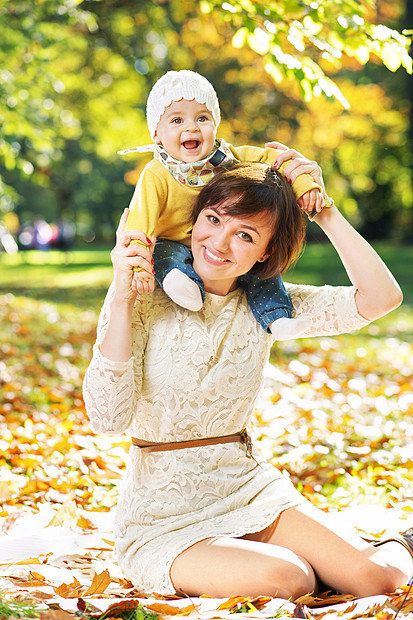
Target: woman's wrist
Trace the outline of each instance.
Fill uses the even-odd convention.
[[[111,307],[112,311],[116,312],[117,316],[122,315],[127,316],[131,316],[133,311],[137,295],[138,294],[130,292],[125,295],[115,291],[115,293],[111,301]]]
[[[317,224],[323,229],[328,228],[329,224],[335,222],[337,218],[344,218],[340,212],[335,205],[328,208],[322,209],[312,220]]]
[[[314,209],[311,213],[308,214],[308,218],[310,221],[314,221],[322,212],[333,207],[335,207],[335,204],[333,198],[327,195],[324,190],[323,195],[323,205],[321,209],[321,210]]]

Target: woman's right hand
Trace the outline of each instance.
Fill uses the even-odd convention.
[[[129,209],[125,209],[121,217],[119,225],[116,233],[116,244],[111,253],[111,258],[113,265],[114,273],[115,295],[118,299],[123,301],[129,304],[133,304],[137,295],[141,296],[148,292],[152,292],[154,288],[154,275],[152,254],[155,246],[155,238],[149,239],[142,231],[125,230],[125,226],[129,215]],[[140,271],[134,272],[135,267],[140,267]],[[132,244],[130,243],[135,240],[141,243]]]

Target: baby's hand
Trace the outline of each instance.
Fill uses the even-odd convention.
[[[302,211],[306,213],[308,216],[312,214],[313,217],[322,210],[324,206],[324,202],[323,197],[321,193],[318,189],[314,188],[304,193],[297,201],[298,205]]]
[[[154,275],[142,270],[140,271],[134,271],[131,284],[131,289],[135,292],[140,296],[144,295],[144,294],[153,292],[154,288]]]
[[[156,238],[152,237],[150,245],[146,247],[150,254],[149,259],[151,264],[142,264],[142,266],[134,269],[131,284],[131,289],[138,294],[138,296],[153,292],[155,281],[154,277],[155,271],[153,267],[154,263],[152,256],[155,246]],[[140,243],[137,247],[142,246]]]

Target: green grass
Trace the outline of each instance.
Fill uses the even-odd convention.
[[[349,283],[348,277],[336,252],[330,244],[308,244],[303,254],[292,271],[284,274],[284,280],[317,285],[327,284],[340,285]],[[374,247],[395,277],[403,291],[405,304],[413,305],[413,247],[403,246],[397,246],[387,243],[377,243]]]
[[[109,248],[103,249],[77,250],[67,253],[55,251],[46,252],[34,251],[20,253],[12,256],[0,254],[0,293],[10,292],[42,299],[74,303],[86,307],[90,304],[100,303],[112,278],[112,271]],[[348,284],[349,280],[338,256],[330,244],[308,244],[303,255],[294,268],[283,276],[286,281],[319,285],[327,283],[335,285]],[[376,249],[396,278],[403,291],[405,304],[413,306],[413,248],[405,246],[399,247],[386,243],[376,244]]]
[[[5,620],[9,618],[37,618],[39,615],[39,607],[31,601],[17,601],[2,599],[0,597],[0,617]]]
[[[36,251],[23,252],[15,255],[0,255],[0,294],[10,293],[57,303],[67,303],[84,308],[93,307],[98,308],[101,304],[112,278],[112,269],[109,249],[100,249],[96,250],[77,250],[66,253],[55,251],[46,252]]]

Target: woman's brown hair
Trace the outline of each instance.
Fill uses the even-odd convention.
[[[294,262],[298,259],[303,246],[305,235],[305,225],[302,213],[298,206],[293,190],[283,175],[266,164],[256,163],[239,163],[217,174],[199,193],[192,211],[192,222],[195,223],[201,211],[206,208],[211,207],[219,208],[226,215],[238,217],[247,217],[264,212],[268,212],[272,229],[272,234],[267,250],[270,255],[263,263],[257,262],[252,270],[263,279],[271,278],[283,272]]]

